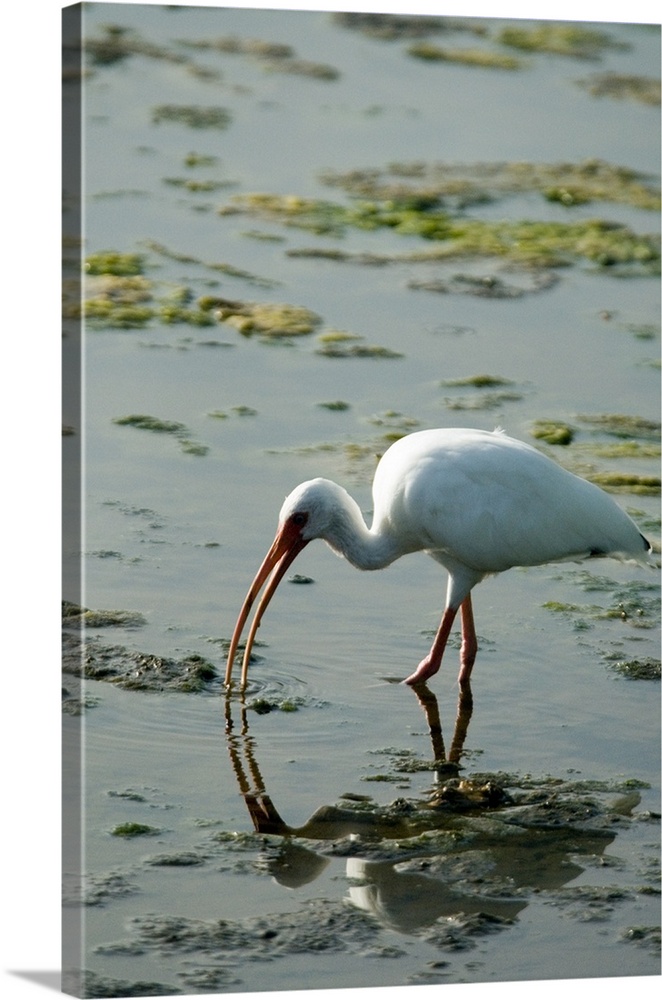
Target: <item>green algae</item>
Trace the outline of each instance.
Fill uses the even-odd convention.
[[[320,334],[317,339],[320,343],[327,344],[341,343],[353,341],[357,341],[361,339],[358,335],[342,330],[327,330]]]
[[[555,273],[542,268],[536,269],[524,265],[519,267],[520,282],[516,285],[511,281],[506,281],[492,273],[479,275],[458,273],[444,279],[438,278],[423,280],[408,280],[407,288],[445,294],[461,294],[497,300],[521,298],[526,295],[547,290],[554,286],[559,279]],[[509,269],[514,270],[511,264]]]
[[[408,431],[394,428],[386,430],[383,434],[372,440],[360,442],[336,441],[324,441],[313,444],[300,446],[284,449],[268,449],[268,454],[295,454],[301,456],[314,456],[318,458],[327,455],[334,456],[334,466],[338,458],[344,461],[353,475],[363,477],[370,481],[374,473],[377,463],[388,446],[396,440],[405,435]]]
[[[257,415],[257,410],[247,405],[241,404],[242,405],[233,406],[232,411],[238,416],[243,417],[247,416],[251,417]]]
[[[610,492],[624,492],[639,495],[656,496],[660,494],[662,483],[660,477],[613,472],[596,472],[586,476],[590,481]]]
[[[163,179],[163,183],[173,187],[181,188],[192,193],[214,193],[225,188],[234,186],[234,182],[230,181],[215,181],[210,179],[204,180],[181,177],[167,177]]]
[[[329,358],[361,358],[384,359],[399,359],[405,356],[401,353],[379,345],[372,345],[361,343],[349,343],[337,341],[322,341],[320,346],[315,353],[321,356]]]
[[[660,422],[654,421],[634,415],[614,413],[608,414],[584,414],[577,417],[581,421],[595,427],[608,435],[624,438],[638,438],[659,441],[661,429]]]
[[[213,310],[218,320],[234,327],[244,336],[259,335],[265,338],[277,338],[310,335],[321,322],[321,317],[305,307],[274,303],[235,301],[214,297],[206,297],[198,303],[203,310]]]
[[[411,207],[430,208],[443,203],[454,203],[459,208],[493,202],[508,196],[529,192],[539,193],[546,200],[546,193],[555,189],[572,191],[578,203],[601,201],[630,205],[644,210],[660,211],[660,187],[648,176],[632,169],[596,158],[576,162],[534,163],[525,161],[461,163],[427,163],[423,161],[391,163],[385,168],[368,168],[341,173],[327,170],[320,178],[328,186],[341,188],[354,197],[382,201],[408,201]]]
[[[661,933],[659,924],[654,926],[642,926],[630,927],[623,931],[620,936],[622,941],[632,942],[639,946],[648,946],[655,953],[659,955],[661,942]],[[646,892],[645,887],[639,891]]]
[[[206,455],[209,451],[209,447],[191,439],[187,427],[181,422],[165,420],[146,414],[132,414],[122,417],[113,418],[112,422],[120,426],[128,426],[161,434],[171,434],[178,440],[182,453],[201,457]]]
[[[276,60],[269,63],[264,67],[271,72],[278,72],[307,77],[325,81],[334,81],[340,78],[341,74],[336,68],[328,64],[319,63],[308,60],[294,59],[288,59],[284,60]]]
[[[183,42],[188,47],[200,50],[212,50],[223,54],[236,55],[247,55],[270,60],[289,59],[293,57],[295,53],[293,47],[289,44],[269,42],[260,39],[252,38],[248,39],[233,35],[229,35],[208,39]]]
[[[193,293],[189,287],[183,286],[173,289],[160,300],[154,311],[154,318],[159,322],[171,326],[178,324],[184,324],[188,326],[213,326],[215,321],[206,311],[192,304]]]
[[[534,438],[545,441],[545,443],[552,445],[560,445],[565,446],[570,444],[573,440],[575,432],[571,426],[561,421],[544,420],[540,419],[535,421],[530,432]]]
[[[372,231],[387,228],[404,237],[418,237],[436,244],[435,249],[390,259],[439,260],[463,257],[488,257],[505,259],[522,265],[548,268],[567,266],[580,261],[625,273],[659,273],[660,241],[656,236],[636,233],[627,226],[596,219],[586,219],[574,222],[489,220],[453,216],[430,201],[425,208],[413,207],[408,200],[357,201],[347,206],[327,201],[269,194],[237,195],[230,205],[219,210],[222,215],[237,212],[252,214],[319,234],[341,236],[349,229]]]
[[[483,392],[474,396],[468,397],[444,397],[444,404],[447,409],[455,411],[472,410],[490,410],[500,408],[503,404],[511,402],[519,402],[524,398],[521,393],[502,391],[504,392]]]
[[[586,204],[591,200],[587,192],[578,187],[564,186],[555,186],[545,189],[542,193],[546,200],[550,202],[557,202],[567,207]]]
[[[633,580],[624,584],[605,576],[599,576],[586,569],[572,572],[571,581],[585,592],[598,597],[603,603],[582,604],[573,602],[549,601],[541,605],[545,609],[568,618],[576,631],[585,631],[596,627],[597,623],[620,622],[628,631],[637,633],[658,630],[660,625],[660,597],[658,584],[642,580]],[[624,660],[623,650],[603,652],[601,657],[605,662],[613,664]]]
[[[117,329],[139,329],[145,327],[154,317],[154,310],[149,307],[142,306],[116,305],[104,299],[93,298],[86,300],[84,314],[86,319],[90,321],[92,326],[98,329],[108,328]]]
[[[112,65],[134,55],[141,55],[172,62],[181,63],[186,61],[184,57],[176,54],[171,49],[148,42],[136,32],[121,26],[111,24],[102,26],[100,36],[85,38],[85,52],[94,67],[100,67]]]
[[[111,832],[112,836],[126,838],[133,838],[143,836],[152,836],[159,835],[162,831],[155,827],[145,824],[133,822],[126,822],[115,827]]]
[[[201,309],[191,308],[181,305],[176,302],[163,302],[158,308],[153,311],[153,318],[167,325],[184,324],[199,327],[205,327],[214,325],[214,319],[205,311]]]
[[[189,454],[197,456],[203,456],[209,453],[209,447],[198,442],[187,439],[182,439],[180,442],[181,449],[185,454]]]
[[[628,660],[620,660],[612,665],[613,670],[626,678],[636,680],[660,680],[661,674],[661,666],[660,661],[649,657],[645,658]]]
[[[334,23],[344,28],[360,32],[378,40],[389,41],[423,37],[436,33],[465,32],[481,35],[486,33],[485,27],[475,19],[465,20],[440,16],[432,16],[392,14],[379,12],[353,12],[338,12],[331,15]]]
[[[337,412],[345,411],[350,409],[350,404],[341,400],[334,400],[336,401],[321,402],[317,404],[318,407]]]
[[[440,385],[447,386],[471,386],[477,388],[483,388],[509,385],[513,384],[512,380],[498,376],[494,376],[486,374],[479,374],[460,378],[444,380]]]
[[[136,884],[124,875],[117,872],[111,872],[98,875],[86,874],[75,901],[87,907],[103,907],[110,901],[133,894],[138,891]],[[90,995],[110,995],[103,994],[88,994]]]
[[[184,159],[184,165],[190,168],[207,167],[217,166],[218,158],[212,155],[189,152]]]
[[[112,422],[121,426],[130,426],[159,433],[178,434],[186,431],[186,426],[180,422],[164,420],[150,415],[140,414],[133,414],[128,416],[113,418]]]
[[[242,279],[256,286],[266,288],[275,287],[281,283],[272,279],[267,279],[256,275],[252,272],[246,270],[224,262],[218,263],[209,263],[206,265],[209,269],[223,274],[229,277]]]
[[[113,250],[103,250],[89,255],[85,261],[85,272],[90,275],[112,275],[120,277],[143,275],[145,261],[144,256],[136,253],[124,253]]]
[[[192,289],[188,285],[172,286],[158,284],[144,275],[145,259],[143,255],[116,251],[103,251],[89,256],[85,262],[87,296],[82,305],[83,314],[92,329],[139,329],[155,324],[201,327],[213,326],[221,319],[226,319],[243,332],[259,332],[265,336],[291,336],[311,332],[322,321],[313,313],[300,307],[267,303],[234,303],[212,296],[201,296],[196,303]],[[149,240],[144,243],[153,252],[184,265],[198,265],[212,271],[262,287],[272,287],[279,283],[224,262],[205,262],[190,255],[177,252],[156,241]],[[81,304],[72,302],[66,307],[71,315],[79,315]]]
[[[146,797],[140,793],[137,792],[132,789],[121,792],[109,790],[108,796],[112,798],[120,798],[134,802],[147,802]]]
[[[486,374],[477,375],[445,380],[440,383],[442,387],[461,388],[472,388],[477,390],[476,395],[466,396],[444,397],[444,405],[451,410],[487,410],[499,408],[503,403],[520,401],[523,397],[521,393],[505,389],[501,391],[485,391],[498,389],[513,384],[511,380],[498,376],[493,376]]]
[[[211,325],[214,321],[201,310],[189,305],[192,295],[189,288],[168,289],[162,298],[155,300],[155,284],[144,275],[145,258],[139,254],[105,251],[88,257],[84,266],[88,276],[86,287],[91,294],[83,302],[84,317],[94,329],[140,329],[155,321],[170,325],[178,323],[199,326]]]
[[[144,244],[155,253],[168,259],[189,265],[198,265],[214,272],[220,273],[230,277],[245,280],[254,285],[262,287],[275,287],[279,282],[261,277],[244,269],[235,266],[227,262],[208,262],[196,257],[178,252],[155,240],[145,240]],[[213,297],[201,297],[199,307],[205,311],[212,306],[206,306],[205,303],[214,303]]]
[[[635,270],[653,273],[658,271],[660,257],[659,242],[655,237],[639,236],[627,227],[613,224],[596,219],[573,223],[545,222],[504,222],[488,223],[469,221],[463,226],[459,225],[453,233],[450,254],[456,256],[497,256],[533,266],[559,267],[583,260],[600,268],[631,267]]]
[[[105,628],[109,627],[136,628],[147,624],[144,616],[138,612],[123,610],[104,610],[98,609],[94,610],[82,607],[67,601],[63,601],[62,614],[62,622],[65,627]]]
[[[633,440],[626,440],[616,443],[594,444],[584,446],[597,458],[619,459],[624,458],[659,459],[661,451],[660,445]]]
[[[659,325],[648,323],[635,324],[633,323],[629,323],[625,325],[625,329],[638,339],[643,340],[652,340],[658,338],[660,333],[660,329]]]
[[[229,204],[219,208],[219,215],[223,216],[241,214],[255,216],[289,226],[306,229],[316,234],[329,234],[342,235],[343,207],[329,202],[305,198],[294,195],[280,195],[265,193],[253,193],[234,196]]]
[[[402,436],[415,428],[420,426],[420,422],[417,418],[406,415],[398,411],[388,410],[382,413],[376,414],[368,418],[368,422],[373,425],[399,431],[398,437]]]
[[[204,107],[197,105],[162,104],[152,108],[152,123],[157,124],[164,122],[173,122],[190,128],[199,129],[211,128],[216,129],[226,129],[231,123],[231,114],[227,109],[219,106]]]
[[[247,39],[232,35],[209,40],[201,40],[183,43],[189,48],[200,50],[210,50],[229,55],[247,56],[256,59],[265,71],[287,73],[327,81],[337,80],[341,73],[331,65],[298,58],[293,47],[288,44],[270,42],[251,38]]]
[[[429,62],[449,62],[474,67],[505,70],[517,70],[522,68],[523,64],[520,59],[506,54],[491,52],[480,49],[454,49],[442,48],[428,42],[419,42],[409,47],[407,51],[409,55],[417,59]]]
[[[145,860],[146,865],[158,867],[189,867],[204,864],[205,859],[194,852],[190,851],[180,851],[175,853],[154,855]]]
[[[661,86],[660,79],[646,77],[629,74],[621,74],[612,72],[593,76],[585,80],[578,81],[579,85],[586,89],[591,95],[600,98],[605,97],[623,100],[627,99],[634,100],[648,105],[659,106],[661,102]]]
[[[583,59],[596,59],[606,50],[626,50],[630,47],[625,43],[616,41],[611,35],[606,32],[567,23],[559,24],[544,22],[533,28],[510,26],[504,28],[497,34],[498,41],[503,45],[531,53],[540,52],[573,57]]]
[[[286,713],[290,713],[298,711],[301,703],[292,699],[272,700],[265,698],[256,698],[247,704],[247,708],[255,712],[259,715],[269,714],[272,711],[281,711]]]
[[[285,237],[260,230],[253,229],[251,230],[247,230],[241,233],[243,237],[263,242],[281,243],[285,242]]]
[[[93,312],[95,307],[101,311],[105,305],[109,309],[122,306],[132,306],[151,301],[153,296],[153,283],[142,275],[116,275],[107,273],[88,278],[85,286],[95,294],[86,302],[87,312]]]

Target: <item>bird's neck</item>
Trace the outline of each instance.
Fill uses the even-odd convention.
[[[401,547],[385,526],[368,528],[364,520],[359,507],[352,498],[348,497],[349,502],[338,513],[331,529],[324,537],[331,548],[357,568],[364,570],[374,570],[383,568],[403,554]]]

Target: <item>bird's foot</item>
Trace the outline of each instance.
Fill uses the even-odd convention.
[[[430,657],[425,657],[418,666],[414,673],[405,679],[403,683],[412,686],[425,682],[437,672],[439,668],[439,662],[435,663]]]

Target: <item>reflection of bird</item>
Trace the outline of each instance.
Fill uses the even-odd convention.
[[[455,616],[460,610],[462,629],[460,684],[468,682],[477,650],[470,591],[484,577],[517,566],[531,566],[558,560],[607,555],[642,559],[650,547],[633,522],[604,491],[565,470],[533,448],[502,433],[468,429],[425,430],[404,437],[391,446],[380,461],[373,482],[374,518],[369,530],[356,503],[341,486],[321,478],[301,484],[287,497],[280,512],[277,535],[249,590],[236,623],[228,657],[225,681],[229,685],[238,642],[252,605],[263,584],[268,580],[246,642],[241,682],[245,686],[251,648],[260,619],[292,559],[312,540],[319,537],[360,570],[381,569],[406,553],[423,550],[447,569],[449,576],[446,605],[431,650],[407,681],[410,685],[427,679],[437,672]]]

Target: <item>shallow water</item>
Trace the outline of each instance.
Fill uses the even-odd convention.
[[[138,611],[147,621],[142,627],[91,629],[100,642],[167,657],[201,654],[223,672],[223,652],[247,587],[273,535],[279,503],[296,483],[320,474],[342,481],[369,515],[372,470],[386,431],[403,429],[403,416],[425,426],[496,426],[529,441],[532,421],[549,416],[579,426],[578,444],[595,440],[580,416],[617,412],[658,419],[659,282],[651,277],[619,277],[581,265],[560,269],[554,287],[511,300],[410,290],[408,280],[464,273],[490,273],[489,263],[359,265],[286,255],[286,250],[320,247],[381,254],[429,249],[430,243],[386,230],[349,232],[341,241],[243,215],[218,215],[235,195],[259,191],[341,201],[343,194],[321,182],[322,171],[385,167],[390,162],[577,162],[591,157],[659,176],[659,109],[630,101],[593,98],[575,83],[595,70],[655,76],[659,71],[659,31],[632,26],[607,26],[630,49],[604,51],[598,63],[538,54],[522,74],[419,62],[405,55],[406,40],[384,42],[341,27],[325,14],[91,5],[84,16],[88,38],[117,23],[180,55],[185,41],[229,35],[292,44],[299,58],[335,65],[342,75],[333,82],[267,71],[251,57],[193,50],[194,63],[223,75],[207,80],[180,63],[139,55],[95,69],[85,84],[85,251],[144,252],[152,279],[231,299],[302,304],[323,317],[320,330],[343,329],[404,355],[399,358],[323,358],[315,334],[277,343],[242,336],[231,326],[150,325],[137,330],[91,329],[86,337],[84,605]],[[659,682],[626,679],[613,669],[615,661],[658,657],[658,612],[649,608],[639,620],[604,617],[627,594],[642,608],[654,571],[609,562],[516,570],[481,584],[474,595],[480,651],[473,682],[474,707],[462,757],[462,771],[592,783],[609,809],[631,780],[639,797],[615,828],[544,846],[527,866],[498,831],[490,861],[513,888],[506,901],[479,904],[513,920],[497,932],[437,942],[427,932],[472,907],[455,882],[401,869],[351,838],[351,858],[342,853],[347,830],[307,836],[308,819],[346,794],[370,796],[377,805],[426,800],[444,775],[395,768],[403,754],[433,760],[428,723],[414,693],[397,684],[425,653],[444,601],[445,575],[424,555],[411,556],[379,574],[358,574],[322,546],[310,546],[294,567],[314,583],[282,586],[263,623],[243,722],[237,695],[227,706],[216,683],[206,695],[141,692],[85,680],[86,711],[63,724],[85,735],[84,967],[96,977],[91,992],[141,981],[197,992],[657,974],[660,956],[649,936],[626,933],[659,923],[654,885],[659,827]],[[348,928],[335,947],[292,945],[265,955],[256,932],[242,953],[158,943],[143,927],[147,917],[239,922],[264,915],[287,941],[286,917],[305,926],[347,900],[376,919]],[[224,131],[150,122],[153,106],[169,103],[225,106],[233,119]],[[566,210],[528,194],[469,210],[478,217],[567,219]],[[295,837],[254,837],[242,779],[266,796]],[[482,372],[507,377],[520,398],[475,410],[476,390],[441,383]],[[206,455],[185,454],[176,438],[113,423],[114,418],[139,413],[182,422]],[[594,216],[625,223],[641,234],[658,228],[656,213],[599,202],[578,208],[571,220]],[[448,750],[457,708],[455,647],[433,682]],[[189,175],[231,183],[213,194],[187,191],[166,181],[188,175],[182,160],[191,151],[219,159]],[[653,538],[659,537],[658,497],[622,494],[617,498]],[[656,458],[600,460],[578,451],[573,462],[656,476]],[[613,886],[614,899],[582,905],[560,890]],[[204,267],[219,260],[278,284],[269,289]],[[65,553],[65,597],[76,600],[77,546]],[[110,832],[127,821],[156,827],[154,837],[118,838]],[[257,697],[300,703],[295,712],[249,710]],[[185,851],[196,864],[150,864],[155,855]],[[146,240],[196,259],[186,264],[145,248]],[[429,846],[417,855],[403,838],[403,859],[430,862]],[[250,229],[277,236],[281,243],[249,238]],[[78,448],[75,437],[64,439],[65,462]],[[543,606],[552,601],[581,608],[563,613]],[[318,405],[336,399],[350,404],[339,412]],[[64,909],[75,925],[78,903]],[[366,445],[362,458],[345,446]]]

